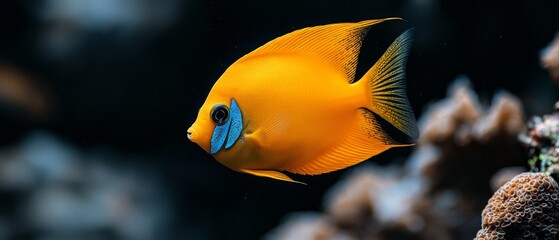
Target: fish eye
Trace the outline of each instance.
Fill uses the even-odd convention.
[[[211,111],[211,118],[214,123],[219,126],[225,124],[227,120],[229,115],[229,111],[228,107],[222,104],[220,104],[214,106]]]

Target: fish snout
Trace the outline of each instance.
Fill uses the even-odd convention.
[[[208,135],[204,128],[196,124],[194,124],[189,128],[187,130],[187,135],[188,139],[192,142],[195,143],[201,147],[207,152],[209,152],[210,146],[210,140]]]
[[[198,138],[198,134],[195,128],[191,127],[187,130],[187,136],[190,141],[195,142],[196,139]]]

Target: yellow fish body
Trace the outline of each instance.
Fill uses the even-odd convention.
[[[296,182],[280,171],[314,175],[349,167],[363,161],[392,147],[409,145],[395,142],[380,126],[377,117],[382,117],[400,131],[413,138],[419,136],[416,121],[405,93],[405,64],[411,41],[412,31],[408,30],[397,38],[370,70],[360,80],[355,79],[355,71],[362,39],[369,27],[381,22],[400,18],[389,18],[355,23],[332,24],[301,29],[275,39],[239,59],[228,68],[213,86],[194,123],[188,130],[188,137],[226,166],[240,172],[287,181]]]

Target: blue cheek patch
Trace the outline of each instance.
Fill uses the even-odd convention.
[[[210,153],[213,154],[217,153],[222,147],[224,144],[226,139],[227,133],[230,127],[231,123],[231,119],[229,118],[226,123],[220,126],[216,126],[214,129],[211,140],[211,146]]]
[[[228,149],[233,146],[235,142],[239,139],[242,131],[242,114],[239,107],[233,98],[230,105],[230,115],[226,123],[220,126],[215,127],[212,135],[211,142],[210,153],[214,154],[218,152],[222,149],[225,143],[225,149]]]
[[[226,146],[225,144],[225,149],[228,149],[233,146],[236,141],[237,141],[241,134],[242,128],[242,115],[239,107],[234,99],[232,99],[231,103],[230,112],[230,116],[231,124],[229,129],[229,133],[227,139]]]

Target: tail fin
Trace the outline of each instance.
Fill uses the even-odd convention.
[[[412,138],[417,139],[419,134],[415,118],[405,91],[405,69],[407,58],[412,41],[413,29],[409,29],[399,36],[390,46],[380,59],[376,62],[372,68],[368,70],[359,82],[367,87],[370,92],[371,100],[367,108],[380,116],[401,131]]]

